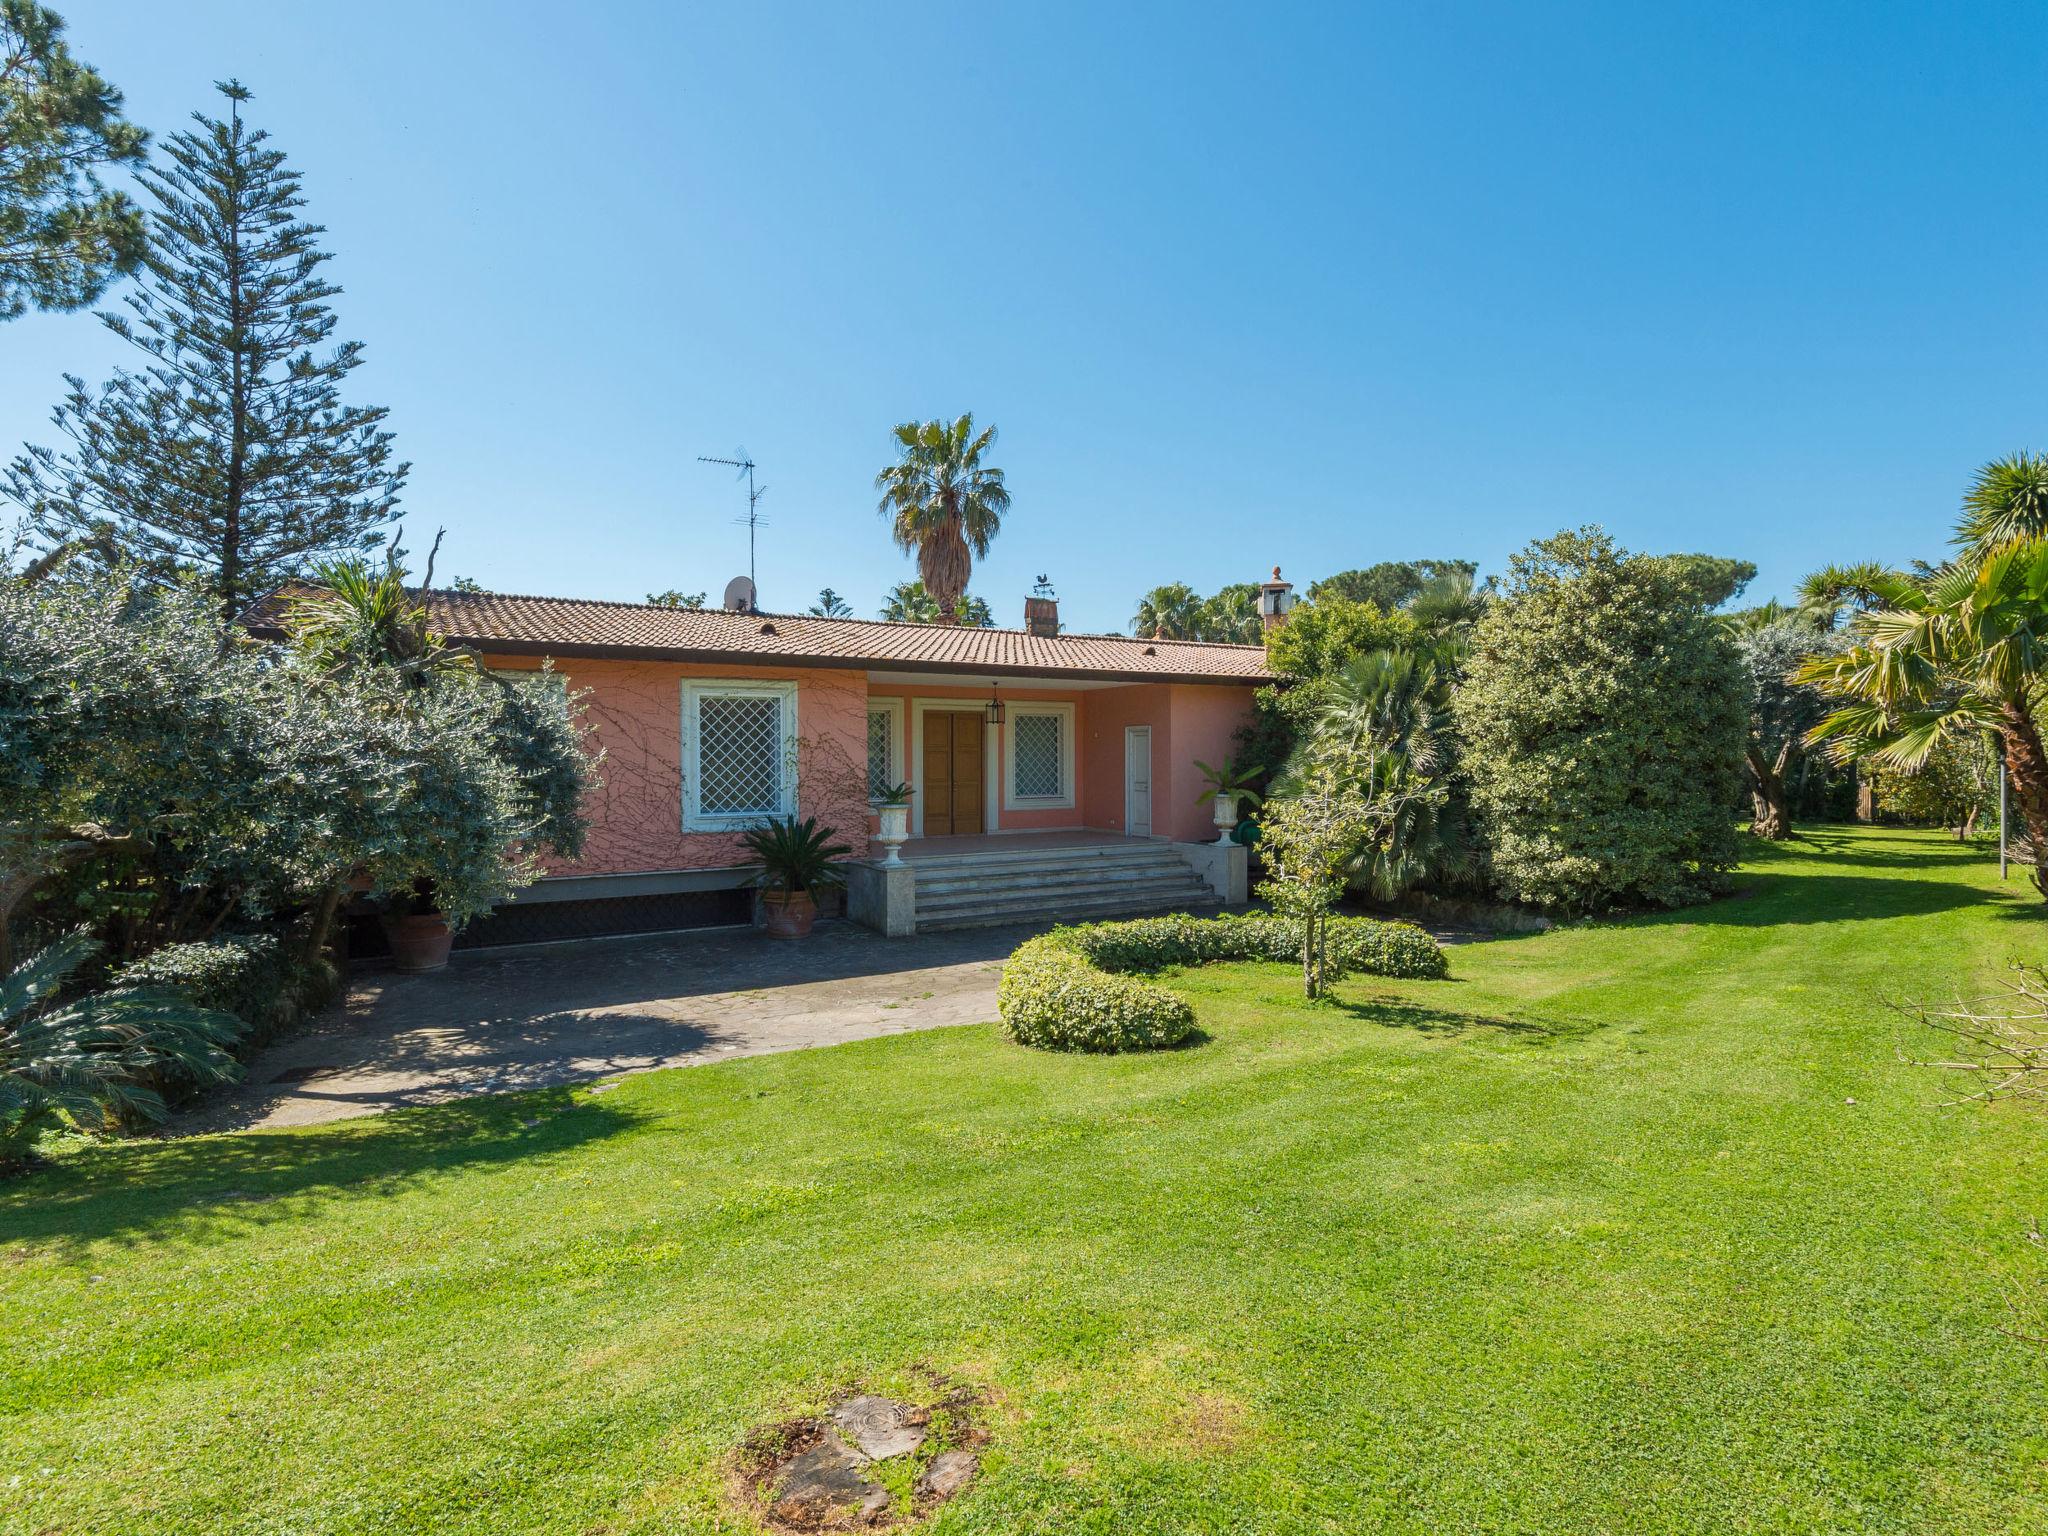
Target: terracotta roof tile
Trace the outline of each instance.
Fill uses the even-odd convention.
[[[1034,676],[1083,680],[1208,682],[1254,684],[1271,681],[1263,647],[1078,634],[1043,637],[1024,631],[715,610],[683,610],[593,600],[439,591],[427,593],[432,625],[452,640],[488,653],[810,665],[888,670]]]

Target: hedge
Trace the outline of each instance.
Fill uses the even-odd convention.
[[[121,990],[172,989],[197,1005],[235,1015],[246,1028],[229,1048],[237,1059],[246,1061],[256,1050],[330,1001],[338,981],[335,970],[326,960],[309,963],[299,959],[277,934],[228,935],[198,942],[168,945],[116,969],[109,977],[110,987]],[[170,1099],[189,1098],[200,1085],[168,1078],[158,1085]]]
[[[1135,975],[1168,967],[1246,960],[1298,962],[1301,949],[1299,924],[1274,914],[1253,913],[1202,918],[1179,915],[1057,928],[1018,947],[1005,965],[998,986],[998,1012],[1007,1034],[1021,1043],[1051,1049],[1109,1052],[1170,1046],[1187,1038],[1196,1027],[1192,1009],[1182,998]],[[1413,979],[1439,979],[1449,974],[1445,956],[1435,940],[1410,924],[1338,916],[1327,921],[1326,951],[1329,977],[1358,973]]]

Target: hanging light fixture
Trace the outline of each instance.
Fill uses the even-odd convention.
[[[992,696],[985,708],[986,722],[992,726],[1000,726],[1004,723],[1005,708],[998,695],[998,686],[993,680],[991,684]]]

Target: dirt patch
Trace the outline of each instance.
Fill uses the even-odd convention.
[[[970,1486],[980,1469],[980,1453],[989,1436],[977,1417],[987,1398],[973,1386],[922,1367],[915,1372],[921,1389],[900,1398],[851,1388],[835,1396],[823,1414],[793,1418],[752,1431],[733,1458],[728,1479],[730,1496],[772,1530],[801,1533],[899,1529],[920,1521]]]

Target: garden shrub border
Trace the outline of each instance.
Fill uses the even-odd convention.
[[[998,985],[998,1014],[1007,1035],[1021,1043],[1047,1049],[1106,1052],[1167,1047],[1184,1041],[1196,1028],[1192,1009],[1184,999],[1140,976],[1168,967],[1251,960],[1298,962],[1302,948],[1299,923],[1271,913],[1250,913],[1204,917],[1177,915],[1059,927],[1020,945],[1005,964]],[[1449,964],[1436,940],[1412,924],[1355,917],[1332,917],[1326,923],[1327,975],[1368,974],[1407,979],[1443,979]]]

